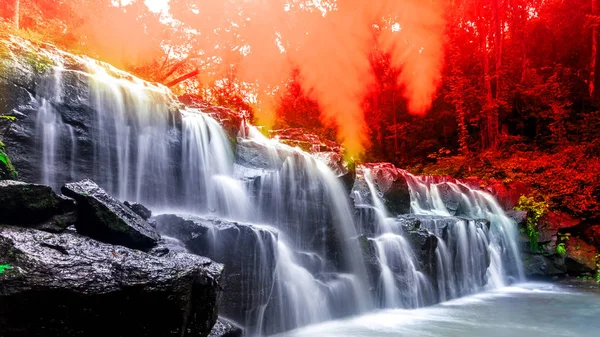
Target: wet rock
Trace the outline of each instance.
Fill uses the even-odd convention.
[[[592,272],[596,270],[596,256],[598,253],[595,247],[586,243],[586,242],[579,238],[575,237],[572,237],[566,241],[566,254],[565,261],[567,272],[580,273]]]
[[[208,257],[225,265],[221,284],[224,290],[220,303],[220,313],[252,330],[257,323],[262,307],[269,302],[272,292],[275,274],[277,247],[277,234],[268,229],[251,225],[219,219],[165,214],[154,217],[158,231],[161,235],[178,239],[183,243],[190,253]]]
[[[156,245],[159,237],[155,230],[143,219],[129,208],[108,194],[91,180],[86,179],[81,181],[64,185],[61,190],[66,195],[76,200],[77,204],[78,220],[76,224],[77,231],[82,234],[104,242],[121,245],[131,248],[144,250],[149,249]]]
[[[237,136],[243,121],[249,119],[250,117],[248,112],[237,112],[225,107],[219,106],[215,106],[206,102],[203,98],[197,95],[190,94],[186,94],[178,97],[179,100],[188,107],[200,109],[201,111],[210,115],[220,123],[231,138],[235,139]]]
[[[568,230],[579,225],[581,221],[574,218],[564,213],[560,212],[547,212],[540,218],[538,226],[536,228],[539,234],[538,237],[538,242],[543,243],[556,242],[558,233],[560,231]]]
[[[235,156],[236,163],[246,168],[268,170],[279,170],[286,158],[293,153],[284,149],[268,147],[263,144],[250,140],[238,140]]]
[[[376,244],[371,240],[364,235],[360,235],[359,238],[359,243],[361,248],[362,254],[364,258],[370,285],[371,290],[374,292],[376,291],[378,286],[381,272],[381,266],[377,255]]]
[[[365,170],[370,170],[371,177],[377,189],[382,195],[386,208],[391,215],[405,214],[410,213],[410,194],[408,184],[404,176],[401,171],[391,164],[387,163],[369,163],[358,166],[356,170],[356,178],[354,183],[353,192],[356,191],[364,196],[371,195],[364,177]],[[365,199],[370,201],[370,196]]]
[[[0,275],[0,322],[2,336],[11,337],[107,336],[125,337],[136,336],[207,336],[217,319],[217,300],[219,292],[219,280],[222,266],[208,259],[187,254],[171,254],[167,257],[157,257],[123,247],[106,244],[75,234],[52,234],[30,229],[11,227],[0,227],[0,263],[12,266]]]
[[[129,203],[127,200],[123,203],[128,207],[135,213],[141,217],[142,219],[147,220],[152,216],[152,212],[147,208],[143,205],[138,203]]]
[[[590,243],[594,244],[599,251],[600,251],[600,226],[599,224],[595,224],[587,227],[584,231],[584,235],[583,235]]]
[[[0,181],[0,223],[32,227],[43,222],[47,221],[54,216],[63,213],[61,207],[65,204],[50,187],[42,185],[32,184],[16,181],[8,180]]]
[[[437,268],[436,251],[438,243],[438,238],[427,230],[415,228],[413,229],[409,229],[405,231],[405,238],[408,240],[412,247],[419,265],[418,269],[426,275],[433,283],[437,278]]]
[[[539,278],[549,278],[555,276],[562,275],[566,272],[565,259],[558,254],[535,254],[529,253],[526,249],[522,253],[522,258],[525,275],[526,277]]]
[[[343,158],[342,154],[337,152],[316,152],[312,154],[312,155],[319,160],[323,162],[333,171],[336,176],[340,177],[344,176],[349,173],[348,169]]]
[[[522,227],[526,225],[526,221],[528,216],[527,211],[507,210],[505,212],[508,217],[514,220],[516,224],[520,227]]]
[[[294,147],[298,147],[308,152],[314,153],[321,152],[333,152],[341,154],[342,152],[342,147],[337,143],[320,137],[314,134],[308,133],[301,128],[289,128],[285,129],[273,130],[268,131],[270,136],[278,139],[282,142]]]
[[[230,321],[226,319],[219,317],[217,321],[213,327],[208,337],[239,337],[243,336],[243,330],[239,327]]]

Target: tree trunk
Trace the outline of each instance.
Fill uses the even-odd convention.
[[[199,70],[197,69],[195,70],[169,82],[165,84],[165,86],[170,87],[172,87],[182,82],[199,74]]]
[[[19,29],[20,27],[20,0],[15,0],[14,20],[14,24],[16,29]]]
[[[500,96],[500,83],[502,63],[502,48],[503,50],[502,41],[502,28],[501,30],[502,23],[500,19],[499,6],[499,0],[494,0],[493,5],[495,20],[495,52],[495,63],[496,67],[495,71],[496,87],[496,91],[495,98],[497,101]]]
[[[595,83],[596,71],[597,49],[597,31],[596,12],[595,14],[596,8],[596,0],[591,0],[592,22],[592,46],[591,51],[590,70],[589,87],[589,91],[590,97],[593,97],[595,93]]]

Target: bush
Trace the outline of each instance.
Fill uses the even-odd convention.
[[[530,249],[533,252],[539,252],[539,248],[538,241],[539,233],[536,228],[538,224],[539,220],[546,212],[548,208],[547,204],[544,202],[536,202],[533,197],[520,196],[519,203],[515,209],[521,211],[526,211],[528,216],[526,222],[526,226],[525,231],[529,239]],[[562,244],[562,249],[564,249],[564,244]],[[558,245],[557,247],[557,253],[558,251]]]

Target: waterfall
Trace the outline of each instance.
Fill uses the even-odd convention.
[[[78,56],[69,56],[81,65],[78,69],[68,68],[54,58],[56,65],[44,79],[32,99],[35,107],[31,161],[40,163],[31,179],[57,189],[65,182],[89,178],[120,199],[143,203],[161,216],[171,213],[194,217],[190,228],[203,228],[186,240],[165,228],[163,239],[169,249],[203,255],[225,264],[226,293],[236,308],[223,299],[221,306],[222,313],[245,325],[250,336],[269,335],[336,318],[359,314],[379,308],[417,308],[502,285],[524,278],[516,243],[516,227],[491,195],[455,180],[416,176],[394,168],[392,174],[406,181],[409,214],[400,214],[394,206],[402,201],[385,198],[376,167],[359,169],[350,193],[330,167],[315,156],[262,135],[256,127],[243,123],[237,136],[228,133],[216,119],[199,109],[181,107],[166,87],[137,79],[108,65]]]
[[[517,239],[516,224],[509,219],[492,196],[485,192],[473,189],[462,183],[447,179],[432,177],[417,177],[403,170],[375,165],[373,169],[366,167],[358,169],[366,186],[360,187],[360,178],[354,186],[353,196],[358,209],[373,208],[375,216],[363,216],[362,226],[376,224],[364,230],[375,238],[369,239],[375,242],[379,275],[377,284],[381,307],[418,307],[428,303],[447,300],[506,285],[511,277],[517,280],[523,280],[523,272],[516,243]],[[373,170],[387,170],[405,180],[410,194],[410,215],[390,216],[373,177]],[[435,271],[426,275],[415,259],[415,247],[407,242],[406,237],[415,234],[411,226],[435,235],[437,243],[435,254]],[[405,289],[400,292],[405,300],[398,300],[401,287]],[[401,267],[391,268],[394,263]]]
[[[402,175],[406,178],[410,189],[412,211],[416,214],[428,215],[461,216],[470,219],[486,219],[491,222],[490,230],[484,234],[469,232],[469,235],[479,237],[483,240],[489,240],[488,252],[491,256],[491,263],[488,271],[489,285],[494,288],[507,284],[509,274],[518,280],[524,280],[524,273],[517,244],[517,225],[507,216],[493,196],[484,191],[471,188],[462,182],[438,177],[418,177],[401,170]]]

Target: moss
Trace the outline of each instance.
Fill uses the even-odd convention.
[[[539,248],[538,241],[539,233],[536,228],[537,228],[539,220],[548,210],[548,205],[544,202],[536,202],[533,197],[520,196],[519,203],[515,209],[521,211],[526,211],[527,213],[526,227],[523,230],[527,235],[529,239],[530,250],[535,253],[539,252]]]
[[[12,164],[12,163],[9,157],[5,152],[5,148],[4,144],[0,141],[0,180],[5,179],[17,179],[18,175]]]
[[[38,73],[44,73],[51,69],[54,64],[52,60],[47,56],[40,53],[31,51],[27,51],[25,54],[25,61],[29,64],[32,69]]]

